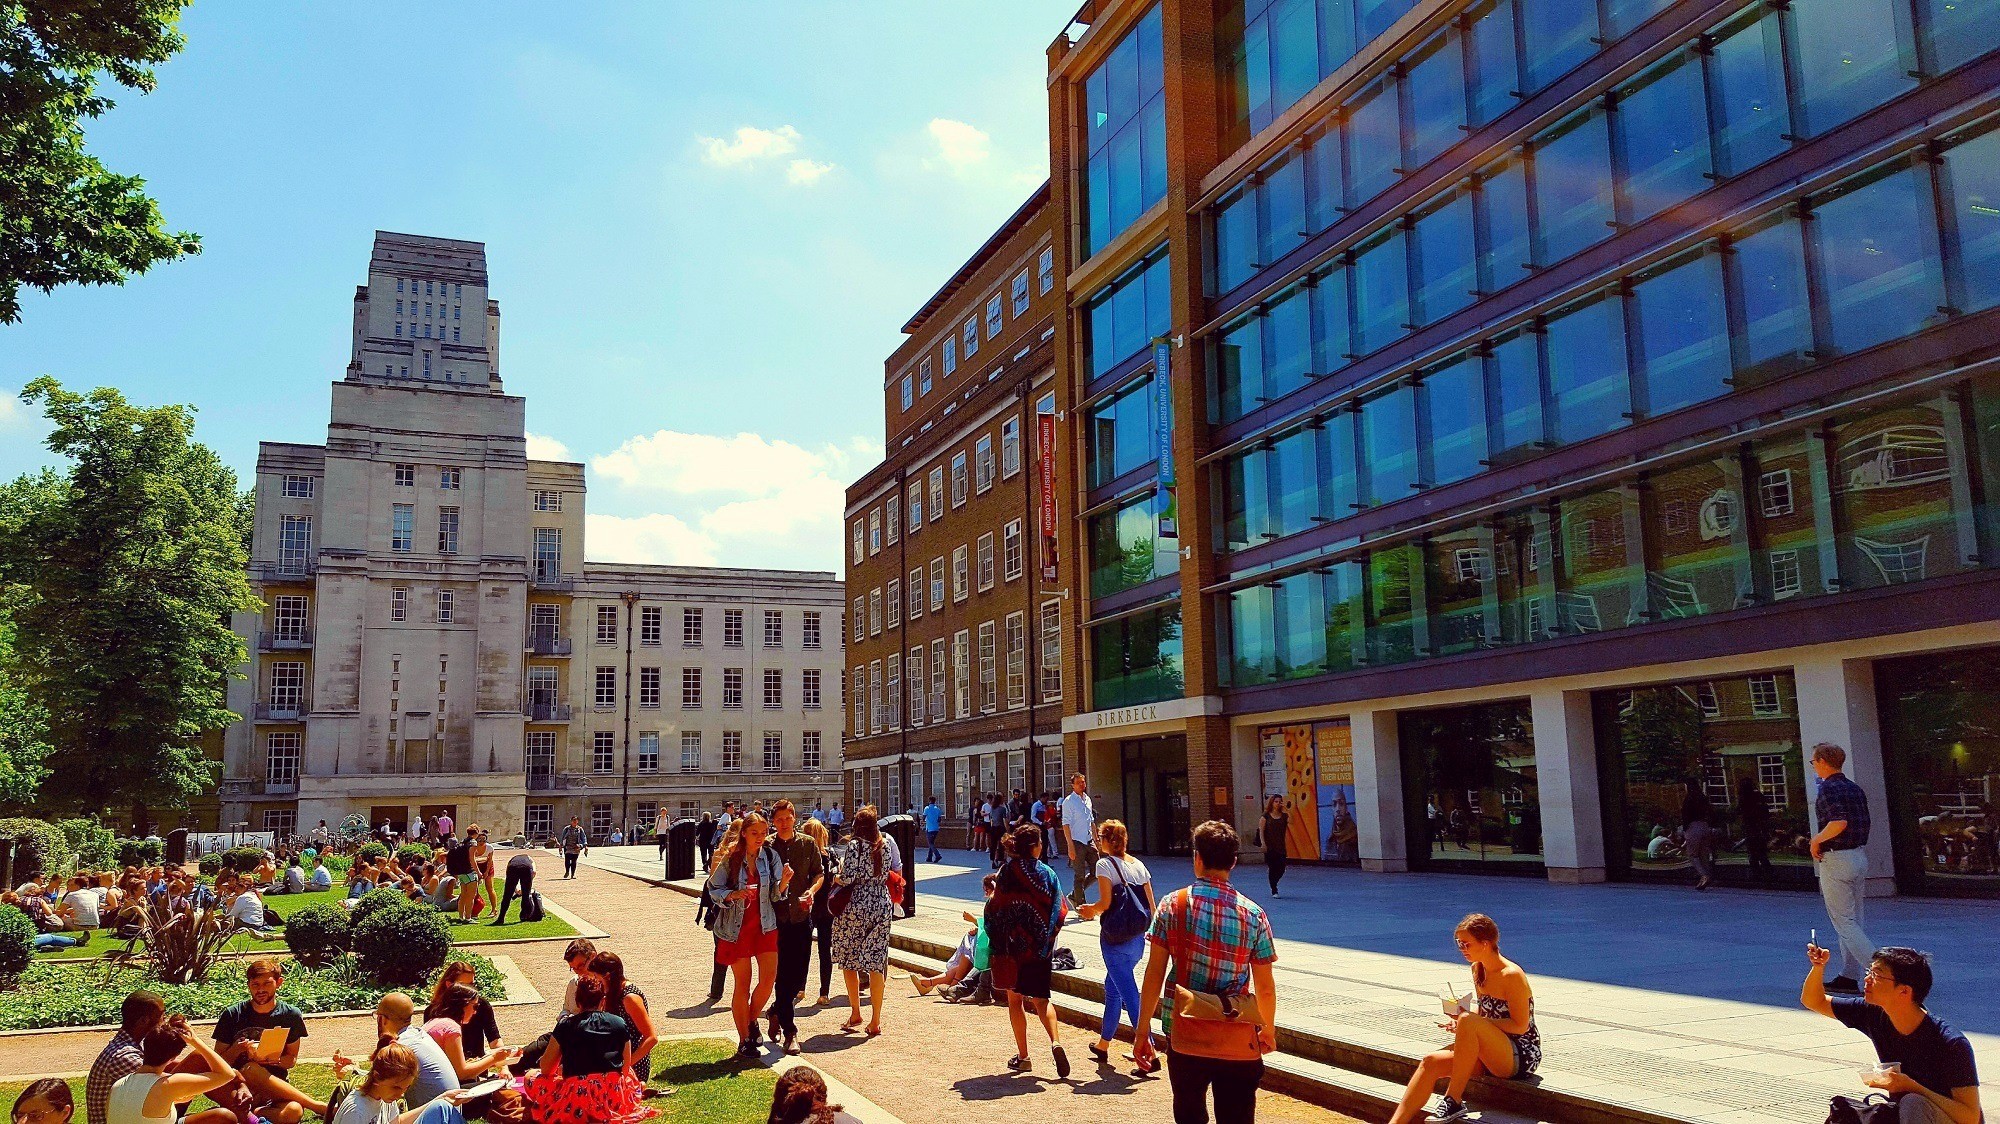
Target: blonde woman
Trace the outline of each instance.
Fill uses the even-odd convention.
[[[1140,1006],[1136,970],[1146,953],[1146,934],[1155,903],[1150,874],[1144,864],[1128,854],[1129,833],[1125,824],[1116,819],[1107,819],[1097,825],[1097,847],[1101,855],[1095,869],[1098,900],[1077,907],[1080,919],[1100,918],[1100,949],[1106,966],[1104,1010],[1098,1040],[1088,1048],[1100,1064],[1108,1063],[1110,1046],[1117,1036],[1122,1014],[1134,1021],[1135,1042],[1143,1030],[1136,1025]]]
[[[811,914],[814,938],[819,960],[819,986],[816,1005],[824,1006],[830,1002],[830,990],[834,965],[832,957],[832,935],[833,917],[827,904],[831,893],[823,892],[814,898]],[[817,819],[809,818],[799,826],[799,832],[809,838],[821,853],[821,868],[829,871],[830,863],[828,831],[824,823]],[[805,994],[803,989],[797,998],[797,1002],[803,1002]]]
[[[777,961],[777,916],[774,902],[784,893],[792,873],[773,849],[765,846],[770,827],[764,816],[751,811],[731,825],[742,825],[733,844],[720,852],[717,866],[708,879],[705,893],[718,911],[714,930],[717,963],[728,966],[734,981],[731,1008],[739,1040],[738,1058],[754,1057],[762,1037],[757,1020],[772,992]]]

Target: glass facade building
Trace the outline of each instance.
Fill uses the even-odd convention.
[[[1796,840],[1811,829],[1812,778],[1800,746],[1845,744],[1886,825],[1869,849],[1878,891],[2000,893],[1992,842],[2000,777],[1971,717],[1934,729],[1934,694],[1974,717],[1995,697],[1978,655],[2000,651],[2000,85],[2000,2],[1820,0],[1706,6],[1666,0],[1245,0],[1211,9],[1161,2],[1091,4],[1051,53],[1054,201],[1068,213],[1069,310],[1058,324],[1058,409],[1071,419],[1079,682],[1064,729],[1101,791],[1117,790],[1122,754],[1183,754],[1191,818],[1244,818],[1264,794],[1331,817],[1327,795],[1299,782],[1324,730],[1339,729],[1351,776],[1339,804],[1356,833],[1341,853],[1369,868],[1463,867],[1577,880],[1687,878],[1684,812],[1712,816],[1725,880],[1810,886]],[[1155,146],[1145,126],[1154,99],[1181,129]],[[1564,795],[1545,807],[1541,780],[1554,775]],[[1332,860],[1324,837],[1294,855]]]

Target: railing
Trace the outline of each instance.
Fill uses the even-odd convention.
[[[523,705],[523,712],[529,721],[538,722],[570,722],[572,706],[567,703],[537,702],[531,701]]]
[[[316,572],[316,562],[309,560],[282,560],[278,561],[255,561],[250,564],[250,569],[254,577],[258,580],[267,582],[300,579],[310,577]]]
[[[260,702],[255,705],[254,716],[257,721],[297,721],[303,719],[310,706],[302,699],[288,702]]]
[[[302,632],[290,633],[272,633],[268,632],[260,634],[258,641],[258,650],[263,651],[301,650],[311,648],[313,644],[312,631],[306,630]]]
[[[527,786],[530,791],[559,791],[567,788],[567,778],[551,773],[532,772],[527,775]]]
[[[524,648],[528,653],[538,656],[570,656],[572,649],[572,641],[568,638],[545,632],[530,632],[526,638]]]
[[[572,591],[575,583],[575,574],[562,574],[555,571],[537,568],[531,572],[531,584],[535,589],[563,592]]]
[[[272,782],[265,783],[263,795],[280,796],[289,796],[296,795],[298,791],[298,785],[296,781],[286,782]]]

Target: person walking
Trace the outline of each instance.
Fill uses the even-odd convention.
[[[937,839],[941,830],[943,813],[937,803],[934,795],[927,800],[922,815],[926,835],[927,849],[925,861],[933,863],[943,862],[943,857],[937,846]]]
[[[699,854],[700,866],[705,870],[710,867],[715,849],[718,826],[714,814],[704,810],[695,830],[695,840]]]
[[[1145,952],[1146,934],[1155,905],[1150,873],[1142,862],[1128,854],[1128,830],[1123,822],[1109,818],[1097,826],[1101,855],[1096,868],[1097,901],[1077,907],[1079,919],[1100,919],[1100,951],[1106,966],[1104,1010],[1098,1040],[1088,1048],[1100,1065],[1109,1063],[1109,1050],[1116,1039],[1121,1015],[1136,1020],[1140,1009],[1136,969]],[[1142,1030],[1134,1021],[1135,1042]]]
[[[1695,889],[1702,892],[1709,888],[1714,876],[1714,857],[1718,814],[1699,781],[1691,780],[1686,783],[1681,813],[1685,851],[1696,874]]]
[[[813,931],[812,911],[824,877],[820,848],[807,836],[799,833],[796,807],[788,800],[779,800],[771,810],[777,839],[771,844],[789,875],[787,884],[776,899],[778,937],[775,993],[769,1013],[770,1035],[775,1042],[781,1038],[786,1055],[799,1054],[795,1013],[797,1001],[803,990],[810,961]]]
[[[1810,840],[1809,850],[1818,867],[1822,895],[1840,947],[1842,962],[1840,974],[1825,985],[1828,991],[1852,995],[1861,993],[1859,978],[1876,950],[1862,927],[1868,863],[1864,847],[1869,838],[1871,823],[1865,792],[1842,772],[1846,758],[1845,748],[1824,741],[1814,746],[1811,763],[1819,781],[1815,807],[1820,829]]]
[[[587,835],[581,825],[579,817],[572,816],[570,821],[561,832],[560,843],[564,859],[564,879],[572,879],[576,877],[579,859],[588,849]]]
[[[1286,846],[1289,818],[1283,797],[1273,795],[1267,797],[1258,830],[1258,843],[1264,850],[1269,888],[1273,898],[1279,897],[1279,884],[1286,870],[1288,854]]]
[[[1762,881],[1772,875],[1773,869],[1769,856],[1771,831],[1769,806],[1755,778],[1745,773],[1739,780],[1737,790],[1737,803],[1744,833],[1744,843],[1750,876],[1753,881]]]
[[[1078,772],[1071,778],[1071,792],[1064,797],[1060,804],[1061,821],[1057,828],[1061,833],[1072,875],[1071,901],[1079,906],[1085,899],[1086,888],[1095,875],[1098,857],[1092,841],[1096,838],[1094,804],[1087,789],[1087,782],[1083,773]]]
[[[987,809],[987,833],[989,859],[993,868],[997,870],[1004,859],[1003,848],[1007,822],[1005,805],[996,793],[989,798]]]
[[[522,852],[511,857],[506,868],[503,891],[492,925],[504,925],[506,918],[506,913],[518,894],[523,899],[525,911],[527,895],[533,892],[535,872],[534,860],[530,854]]]
[[[1238,893],[1229,881],[1241,847],[1233,827],[1212,819],[1194,828],[1192,843],[1195,884],[1167,895],[1155,913],[1148,932],[1149,954],[1141,991],[1133,1058],[1146,1071],[1157,1065],[1157,1051],[1149,1032],[1169,977],[1174,985],[1175,1012],[1166,1048],[1175,1124],[1208,1124],[1211,1093],[1216,1124],[1251,1124],[1255,1115],[1255,1096],[1264,1071],[1263,1055],[1276,1049],[1275,949],[1271,928],[1262,909]],[[1254,1014],[1242,1004],[1254,994]]]
[[[1006,991],[1015,1050],[1006,1067],[1016,1073],[1031,1072],[1032,1064],[1028,1053],[1026,1021],[1031,1008],[1048,1035],[1058,1079],[1067,1079],[1071,1066],[1059,1038],[1057,1016],[1050,1001],[1055,941],[1067,911],[1056,874],[1042,860],[1041,828],[1026,822],[1015,827],[1006,840],[1008,860],[1000,869],[994,895],[987,901],[985,916],[990,949],[989,962],[993,988]]]
[[[982,796],[968,811],[968,850],[975,851],[985,850],[986,845],[984,836],[986,828],[986,802]]]
[[[830,1002],[832,973],[834,968],[832,953],[832,935],[833,917],[828,904],[830,897],[826,884],[832,877],[828,834],[822,815],[809,820],[799,829],[812,843],[819,853],[819,864],[822,874],[821,891],[812,898],[810,916],[814,944],[817,950],[819,985],[815,1004],[822,1007]],[[803,991],[798,998],[803,1002]]]
[[[754,811],[741,816],[735,844],[722,853],[716,868],[708,878],[706,893],[720,910],[715,927],[717,965],[726,965],[734,981],[731,1009],[739,1041],[738,1058],[755,1057],[761,1037],[757,1019],[773,990],[779,943],[775,900],[785,893],[790,875],[775,849],[765,847],[770,825]]]
[[[867,975],[871,989],[872,1017],[866,1030],[869,1036],[879,1035],[886,992],[887,954],[891,923],[896,909],[888,885],[892,875],[900,882],[903,863],[895,841],[881,833],[875,808],[871,804],[856,811],[853,821],[853,841],[845,848],[834,884],[848,890],[845,906],[833,918],[832,944],[835,959],[843,969],[851,1017],[840,1028],[847,1031],[862,1025],[859,990],[861,975]]]

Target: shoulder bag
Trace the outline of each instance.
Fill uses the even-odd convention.
[[[1858,1101],[1839,1094],[1831,1098],[1826,1124],[1895,1124],[1899,1117],[1899,1110],[1896,1102],[1879,1093],[1873,1093]]]
[[[1114,944],[1124,944],[1145,933],[1150,923],[1150,914],[1126,879],[1122,859],[1108,856],[1118,875],[1120,891],[1109,910],[1102,917],[1100,923],[1101,932],[1105,941]]]

